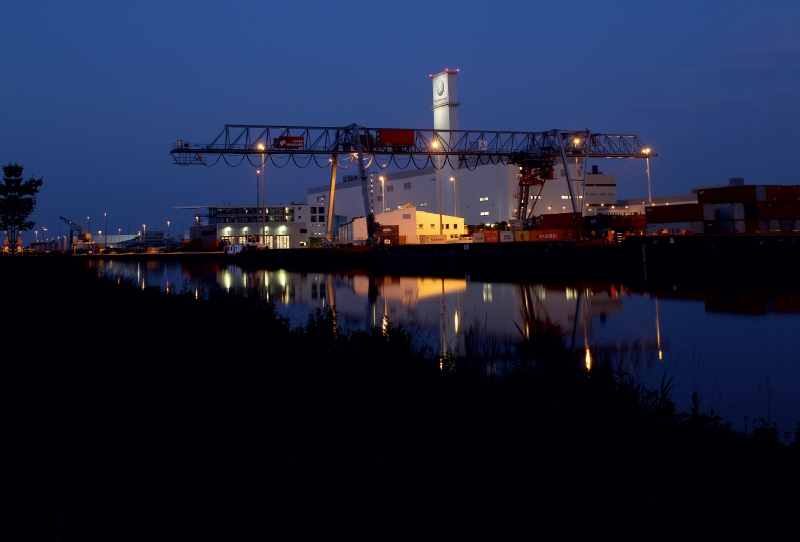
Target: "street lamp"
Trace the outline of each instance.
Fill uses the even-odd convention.
[[[262,210],[261,208],[262,218],[262,227],[258,239],[260,240],[264,238],[266,226],[266,217],[265,194],[265,154],[264,152],[265,148],[265,144],[259,144],[258,147],[262,152],[261,155],[262,160],[261,169],[261,202]]]
[[[649,157],[651,150],[650,148],[646,148],[641,151],[646,155],[646,169],[648,184],[648,205],[652,207],[652,202],[651,183],[650,176]]]
[[[104,242],[104,244],[107,248],[108,243],[107,242],[107,234],[108,230],[107,219],[107,214],[108,213],[104,212],[105,222],[105,228],[106,234]]]
[[[256,206],[257,208],[260,204],[259,186],[259,182],[260,170],[255,170],[256,176],[256,189],[257,197],[256,202]]]
[[[457,216],[457,203],[456,186],[456,182],[457,178],[455,177],[450,177],[450,181],[454,182],[453,183],[454,201],[454,216]]]
[[[441,174],[441,169],[440,158],[437,153],[437,180],[438,186],[439,220],[439,236],[443,235],[442,214],[442,197]],[[435,149],[438,149],[438,141],[433,141],[431,146]]]
[[[165,251],[169,252],[170,234],[170,221],[167,221],[168,231],[166,242]]]
[[[43,239],[46,243],[46,236],[47,228],[45,227],[43,227]]]
[[[146,252],[146,226],[147,225],[143,224],[143,233],[142,238],[143,248],[143,252]]]
[[[91,229],[91,225],[90,216],[87,216],[88,226],[87,231],[90,235]]]

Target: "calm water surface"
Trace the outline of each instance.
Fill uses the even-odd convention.
[[[315,309],[335,306],[340,324],[352,329],[365,329],[382,324],[385,314],[391,322],[413,325],[419,338],[438,351],[457,352],[464,347],[464,336],[472,331],[497,338],[500,347],[514,344],[543,321],[558,327],[569,347],[583,351],[588,347],[592,358],[600,356],[639,376],[647,385],[658,386],[663,375],[674,376],[675,396],[680,409],[688,409],[692,392],[698,391],[704,411],[711,409],[742,430],[744,417],[770,417],[783,430],[791,430],[800,418],[800,295],[708,295],[690,291],[632,292],[620,284],[585,284],[561,285],[478,282],[465,278],[399,277],[288,272],[283,270],[244,270],[235,264],[213,263],[184,265],[178,262],[96,262],[98,272],[129,279],[139,285],[191,291],[199,297],[216,285],[236,295],[259,295],[274,301],[279,312],[299,326]],[[228,326],[222,322],[220,332],[235,334],[244,329],[233,317]]]

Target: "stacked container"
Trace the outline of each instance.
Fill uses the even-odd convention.
[[[702,206],[698,204],[681,204],[677,205],[669,205],[645,208],[646,234],[655,234],[665,232],[672,234],[690,233],[703,233],[704,229],[703,221],[704,219],[704,214]]]
[[[796,185],[751,185],[747,186],[730,186],[698,190],[698,202],[702,206],[705,233],[763,233],[767,232],[788,233],[800,230],[800,193]]]

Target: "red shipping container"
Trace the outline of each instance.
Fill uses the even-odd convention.
[[[770,202],[778,200],[778,187],[775,185],[766,185],[765,187],[766,201]]]
[[[778,201],[785,202],[796,202],[798,199],[798,189],[796,185],[778,185],[777,188],[777,197]]]
[[[378,129],[376,132],[377,145],[392,146],[415,146],[415,131],[408,129]]]
[[[756,201],[756,189],[754,185],[748,185],[746,186],[728,186],[700,189],[697,193],[699,205],[706,203],[747,203]]]
[[[792,219],[797,218],[796,214],[797,210],[797,203],[793,202],[785,201],[781,201],[777,203],[778,211],[778,218],[783,219]]]
[[[776,203],[768,202],[758,202],[757,205],[757,220],[768,220],[778,218],[779,214],[778,210],[778,206]]]
[[[485,238],[485,242],[488,243],[498,243],[499,241],[499,231],[486,231],[484,232]]]
[[[546,229],[542,230],[534,230],[529,233],[531,234],[530,239],[532,241],[560,241],[564,240],[564,230],[556,229]]]

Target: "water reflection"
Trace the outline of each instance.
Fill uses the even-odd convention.
[[[143,288],[156,286],[174,293],[187,293],[202,299],[214,286],[241,297],[255,295],[275,302],[276,308],[296,325],[302,324],[316,309],[334,308],[337,325],[344,329],[386,329],[390,323],[412,325],[419,337],[444,358],[462,353],[469,335],[477,330],[495,339],[500,346],[518,344],[548,330],[556,335],[582,359],[587,369],[602,361],[641,377],[648,384],[658,386],[663,375],[675,376],[676,400],[685,409],[694,390],[704,399],[705,405],[737,425],[743,415],[764,417],[769,410],[784,430],[794,426],[800,416],[800,296],[795,293],[754,294],[684,291],[677,287],[656,292],[634,291],[621,284],[520,284],[472,281],[469,277],[455,278],[373,276],[365,274],[296,273],[283,270],[244,270],[233,263],[142,262],[96,262],[98,272],[130,281]],[[769,397],[762,391],[768,378],[771,383]]]

